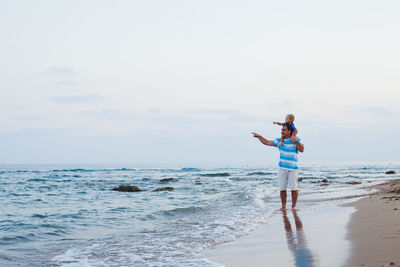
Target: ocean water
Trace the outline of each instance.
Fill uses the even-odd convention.
[[[206,167],[191,166],[172,168],[139,168],[131,166],[63,165],[0,165],[0,266],[219,266],[205,258],[199,252],[207,247],[236,239],[250,232],[269,219],[280,206],[276,167]],[[333,205],[369,193],[362,187],[400,178],[400,164],[373,163],[369,164],[304,165],[299,172],[300,183],[299,209],[309,209],[322,205]],[[143,192],[120,192],[111,190],[120,185],[137,185]],[[173,186],[175,191],[152,191],[163,186]],[[323,178],[329,179],[329,186],[320,186]],[[396,170],[396,175],[385,175],[386,170]],[[172,182],[160,183],[162,178],[173,178]],[[354,181],[362,183],[354,185],[346,184]]]

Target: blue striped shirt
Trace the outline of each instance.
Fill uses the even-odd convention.
[[[290,140],[292,139],[284,139],[283,145],[278,146],[280,144],[281,138],[275,138],[277,139],[271,141],[275,144],[274,145],[278,147],[280,154],[279,167],[284,169],[293,170],[298,170],[298,153],[297,146]],[[297,138],[299,143],[302,139],[298,138]]]

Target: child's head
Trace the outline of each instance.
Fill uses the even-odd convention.
[[[286,117],[285,122],[290,124],[294,122],[295,116],[292,114],[287,114]]]

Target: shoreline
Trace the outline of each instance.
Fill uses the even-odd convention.
[[[265,266],[301,266],[305,267],[310,266],[342,266],[350,255],[349,254],[351,242],[346,239],[346,226],[350,218],[351,214],[355,211],[355,207],[345,207],[338,205],[331,205],[327,206],[322,205],[315,207],[300,208],[294,212],[289,209],[283,212],[278,210],[263,224],[254,231],[233,241],[208,248],[201,252],[209,261],[231,267],[250,266],[258,267]],[[337,255],[342,255],[342,257],[337,257]]]
[[[201,252],[209,261],[227,266],[354,266],[400,266],[400,200],[400,179],[366,187],[365,189],[378,189],[378,191],[351,202],[322,207],[299,209],[296,213],[289,210],[285,212],[276,211],[267,222],[248,235],[233,241],[208,248]]]

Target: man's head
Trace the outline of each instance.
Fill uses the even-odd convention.
[[[282,135],[285,139],[290,138],[291,135],[293,130],[291,126],[287,124],[285,125],[283,125],[281,129],[281,133]]]

